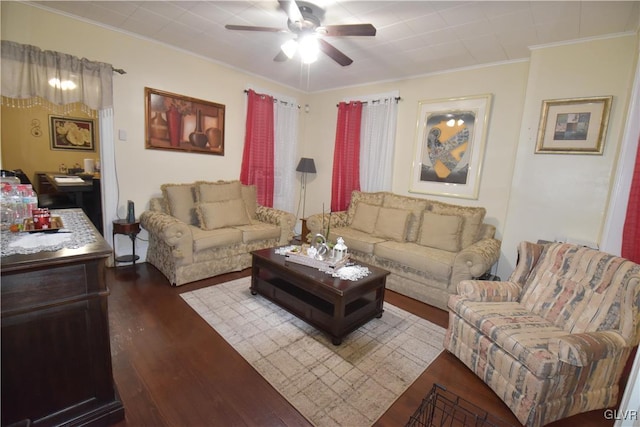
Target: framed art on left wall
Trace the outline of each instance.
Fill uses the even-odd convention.
[[[84,119],[62,116],[56,116],[50,115],[50,137],[51,149],[56,150],[68,150],[95,151],[94,121],[89,119]]]
[[[224,155],[225,105],[153,89],[146,87],[145,92],[145,132],[146,148],[153,149],[171,150],[218,155]]]

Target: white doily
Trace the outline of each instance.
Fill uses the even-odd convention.
[[[65,248],[72,249],[79,248],[88,244],[95,242],[96,238],[87,217],[81,209],[63,209],[61,210],[52,210],[50,214],[62,217],[61,218],[64,228],[57,233],[33,233],[21,232],[17,233],[6,231],[0,232],[0,252],[2,257],[18,254],[30,254],[45,251],[54,251]]]
[[[347,280],[356,281],[364,277],[368,276],[371,272],[368,268],[363,266],[357,265],[351,265],[342,267],[332,273],[332,277],[339,278],[342,280]]]
[[[299,247],[295,245],[288,245],[290,246],[286,246],[280,247],[275,249],[275,253],[279,255],[284,255],[289,252]]]

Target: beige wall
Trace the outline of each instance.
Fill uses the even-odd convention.
[[[255,87],[296,98],[301,105],[309,104],[309,112],[300,112],[300,155],[315,158],[318,174],[309,178],[306,213],[311,214],[329,206],[337,102],[359,96],[398,90],[401,97],[395,150],[393,192],[409,194],[409,168],[413,159],[418,101],[491,93],[493,98],[478,200],[426,195],[417,195],[447,202],[487,207],[487,221],[497,226],[499,237],[503,239],[503,255],[497,270],[504,278],[512,268],[517,242],[522,239],[554,238],[562,235],[585,239],[599,240],[625,117],[632,75],[636,66],[638,39],[634,35],[533,50],[532,61],[515,62],[417,77],[413,79],[347,88],[319,93],[307,94],[162,45],[105,29],[18,3],[2,2],[2,38],[110,63],[127,71],[126,76],[114,75],[115,133],[120,129],[127,132],[127,141],[115,140],[115,155],[119,186],[118,214],[123,216],[126,199],[135,200],[139,212],[164,182],[187,182],[199,179],[236,179],[239,175],[244,134],[245,101],[244,88]],[[144,149],[144,86],[226,104],[226,152],[224,157]],[[542,99],[603,95],[614,95],[614,105],[604,156],[533,155]],[[139,253],[145,254],[144,242],[139,242]]]
[[[517,155],[506,224],[504,228],[503,255],[499,266],[502,275],[512,271],[516,261],[516,253],[512,249],[522,240],[534,241],[538,239],[570,241],[590,245],[600,245],[615,176],[618,155],[620,151],[638,53],[637,36],[627,36],[534,50],[532,54]],[[603,155],[578,155],[534,154],[542,100],[613,95],[613,101]]]

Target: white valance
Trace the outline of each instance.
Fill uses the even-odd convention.
[[[93,110],[100,110],[113,107],[112,75],[114,70],[110,64],[93,61],[54,51],[42,50],[38,47],[2,40],[1,45],[1,85],[2,105],[27,107],[47,103],[58,107],[78,103],[83,104]]]

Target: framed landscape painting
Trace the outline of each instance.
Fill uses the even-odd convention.
[[[171,93],[145,87],[145,132],[146,148],[219,155],[224,155],[225,105]]]
[[[68,150],[91,151],[95,151],[94,126],[94,121],[89,119],[84,119],[61,116],[54,116],[50,115],[50,137],[51,149],[56,150]]]
[[[604,96],[600,97],[545,100],[543,100],[541,116],[535,153],[568,154],[591,154],[602,155],[604,147],[604,141],[607,129],[612,100],[613,96]]]
[[[477,199],[490,109],[492,98],[491,94],[419,102],[413,164],[411,170],[410,192],[430,194],[464,198]]]

